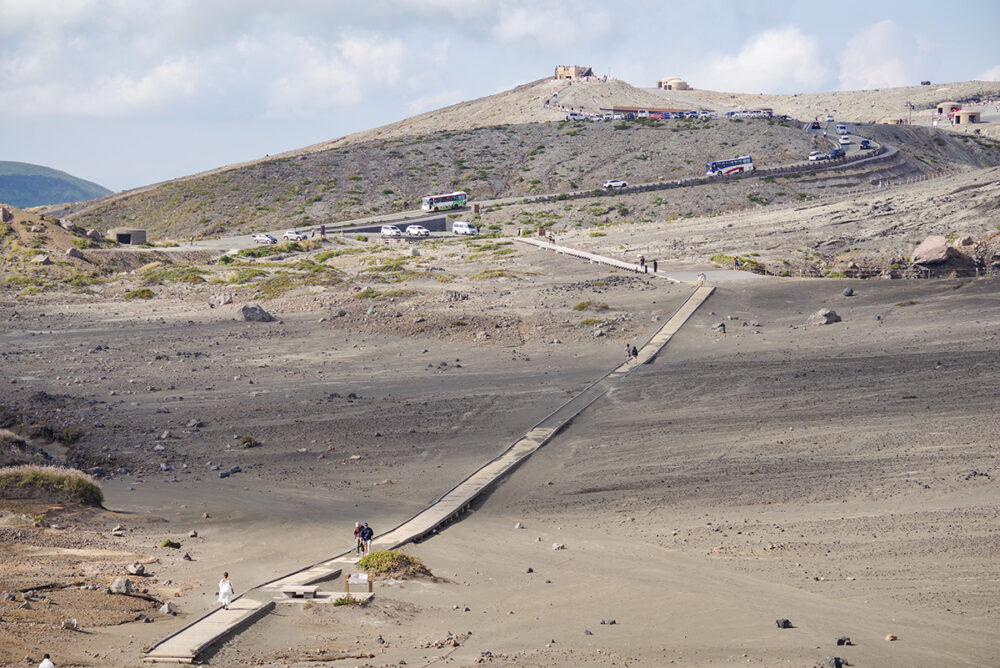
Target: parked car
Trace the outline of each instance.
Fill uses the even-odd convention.
[[[587,115],[580,113],[572,112],[566,115],[566,121],[578,121],[587,120]]]
[[[254,243],[261,244],[273,244],[277,243],[277,239],[271,235],[266,233],[255,233],[252,238]]]
[[[430,233],[428,229],[420,225],[415,224],[407,226],[405,231],[407,236],[414,237],[428,237]]]
[[[296,230],[288,230],[282,236],[283,240],[288,241],[304,241],[307,237],[305,234]]]
[[[834,148],[827,154],[830,159],[836,159],[844,157],[845,153],[844,149],[840,148]]]
[[[454,221],[452,230],[455,235],[468,235],[473,236],[478,234],[477,227],[466,221]]]
[[[626,181],[618,179],[611,179],[604,182],[603,187],[609,189],[618,189],[627,187],[629,185]]]
[[[847,134],[849,133],[845,124],[842,123],[837,125],[837,133],[842,135]]]
[[[381,228],[381,236],[387,238],[397,237],[401,237],[402,233],[398,227],[391,225],[382,225]]]
[[[817,120],[810,123],[810,129],[821,129],[821,125],[819,121]]]
[[[637,113],[637,117],[640,118],[649,118],[651,113],[647,110],[639,110]]]
[[[842,135],[839,139],[839,143],[842,145],[848,145],[852,143],[852,141],[850,137],[846,135]]]
[[[864,139],[860,140],[859,145],[861,149],[870,149],[871,147],[871,141],[868,139]]]
[[[821,151],[814,151],[809,154],[808,159],[811,161],[816,161],[825,160],[829,157],[828,153]]]
[[[828,114],[825,118],[825,121],[829,123],[834,121],[834,117],[833,116]]]
[[[612,117],[613,120],[625,120],[625,117],[623,113],[614,113]]]

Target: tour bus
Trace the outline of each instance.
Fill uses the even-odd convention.
[[[711,176],[728,175],[752,171],[754,166],[751,156],[743,156],[734,159],[717,161],[711,161],[706,164],[706,175]]]
[[[442,210],[461,208],[465,207],[467,202],[467,192],[459,191],[454,193],[423,197],[421,206],[422,210],[436,212]]]

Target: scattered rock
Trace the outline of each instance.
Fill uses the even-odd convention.
[[[784,618],[776,619],[777,628],[782,629],[794,628],[792,624],[789,619]]]
[[[586,629],[584,631],[584,635],[590,636],[594,635],[593,634],[590,630]]]
[[[516,522],[515,526],[513,527],[516,529],[523,529],[525,528],[523,524],[520,522]]]
[[[132,583],[127,577],[122,576],[115,579],[109,588],[109,591],[114,594],[130,595],[133,591]]]
[[[566,549],[566,545],[559,543],[553,543],[552,548],[554,550],[561,550]]]
[[[533,573],[534,571],[532,567],[528,567],[526,570],[526,573]]]
[[[195,530],[193,530],[189,532],[188,537],[191,538],[197,538],[199,533]]]
[[[965,236],[956,240],[953,245],[956,247],[962,247],[975,245],[974,244],[973,238],[969,236]]]
[[[145,574],[145,566],[140,562],[134,562],[124,566],[127,572],[132,575],[141,576]]]
[[[232,293],[218,293],[210,296],[208,302],[209,308],[214,308],[218,306],[233,304],[234,294]]]
[[[48,254],[43,255],[37,255],[31,259],[31,263],[45,265],[51,265],[52,261]]]
[[[84,255],[80,249],[74,247],[67,249],[66,254],[68,257],[78,259],[84,259]]]
[[[61,623],[61,629],[66,630],[78,630],[78,625],[77,621],[74,617],[73,619],[65,620]]]
[[[849,665],[848,662],[840,657],[834,657],[826,657],[826,664],[827,668],[841,668],[845,666]]]
[[[453,302],[462,301],[468,299],[468,295],[462,293],[457,291],[449,290],[444,292],[444,298],[446,302]]]
[[[848,287],[843,290],[842,294],[846,297],[850,297],[854,295],[854,293],[853,288],[849,287]]]
[[[160,614],[176,615],[176,612],[170,602],[165,602],[159,609]]]
[[[890,642],[898,640],[898,636],[894,634],[887,634],[885,638],[886,641],[890,641]]]
[[[924,239],[913,252],[911,260],[914,264],[936,264],[944,262],[949,259],[949,247],[945,236],[939,235],[931,235]]]
[[[193,559],[190,555],[189,553],[185,553],[182,558],[182,560],[187,561],[193,561]]]
[[[823,308],[810,316],[807,321],[807,325],[826,325],[842,321],[841,317],[834,311],[827,308]]]
[[[850,637],[843,636],[836,638],[836,646],[849,646],[853,644],[851,641]]]
[[[241,316],[244,321],[253,322],[271,322],[275,320],[273,316],[257,304],[246,304],[241,309]]]
[[[29,602],[26,600],[18,607],[21,609],[33,609]]]

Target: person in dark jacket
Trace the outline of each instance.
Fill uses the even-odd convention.
[[[374,534],[374,532],[367,522],[365,522],[361,530],[360,535],[364,545],[364,552],[366,555],[371,553],[372,542]]]

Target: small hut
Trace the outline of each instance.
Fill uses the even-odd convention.
[[[106,236],[120,244],[125,245],[141,245],[147,243],[147,237],[146,230],[135,228],[126,228],[116,228],[108,231]]]
[[[938,104],[936,108],[938,115],[949,115],[953,112],[961,109],[961,104],[953,101],[945,101]]]
[[[689,86],[686,81],[678,77],[667,77],[657,81],[657,88],[665,90],[687,90]]]
[[[955,124],[972,124],[981,122],[980,111],[964,109],[954,111],[953,119]]]

